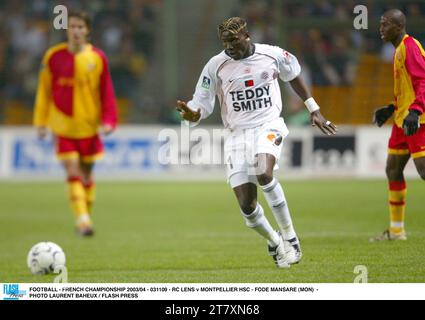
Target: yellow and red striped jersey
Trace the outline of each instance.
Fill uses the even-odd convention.
[[[35,105],[34,126],[46,126],[59,136],[78,139],[87,138],[97,134],[99,124],[108,124],[115,127],[117,123],[117,111],[115,95],[105,54],[100,50],[90,44],[86,45],[82,51],[76,54],[69,51],[67,43],[61,43],[49,49],[44,56],[40,73]]]
[[[425,52],[420,43],[414,38],[406,34],[396,49],[394,55],[394,86],[395,104],[396,108],[395,113],[395,123],[398,127],[402,127],[404,118],[408,115],[410,109],[418,110],[422,114],[420,117],[420,122],[425,124]]]

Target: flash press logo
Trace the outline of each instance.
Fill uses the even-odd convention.
[[[19,284],[4,284],[3,286],[4,300],[19,300],[19,298],[23,298],[26,293],[26,291],[24,290],[19,290]]]

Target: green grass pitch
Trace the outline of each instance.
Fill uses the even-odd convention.
[[[356,276],[353,272],[356,265],[367,265],[370,282],[425,282],[425,183],[417,180],[408,182],[407,219],[408,241],[371,244],[367,240],[388,226],[387,187],[386,181],[316,180],[312,181],[282,181],[291,210],[295,226],[301,240],[304,256],[301,263],[288,269],[277,269],[267,254],[265,241],[244,225],[231,189],[223,182],[102,182],[98,184],[98,197],[94,214],[96,234],[92,239],[81,239],[74,234],[73,219],[67,202],[64,183],[0,183],[0,282],[53,282],[54,275],[32,276],[26,266],[26,256],[31,246],[40,241],[52,241],[62,246],[66,254],[69,282],[87,283],[92,282],[113,283],[122,282],[145,283],[221,283],[281,283],[352,282]],[[260,200],[272,222],[272,216],[260,191]]]

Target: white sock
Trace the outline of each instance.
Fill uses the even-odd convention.
[[[262,186],[263,192],[268,204],[272,211],[277,223],[278,223],[284,239],[289,240],[295,238],[296,236],[295,230],[294,230],[291,217],[285,196],[282,187],[278,181],[274,178],[269,184]]]
[[[245,220],[247,226],[255,231],[268,240],[269,244],[276,247],[279,243],[279,237],[278,233],[274,230],[267,219],[264,214],[264,210],[258,202],[257,206],[253,213],[248,215],[241,211],[241,213]]]

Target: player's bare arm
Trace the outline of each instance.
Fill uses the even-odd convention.
[[[199,121],[201,116],[201,112],[199,108],[197,111],[194,111],[187,106],[186,102],[178,100],[177,101],[177,105],[176,109],[181,115],[183,119],[192,122],[197,122]]]
[[[337,128],[332,122],[327,120],[321,113],[319,109],[315,110],[310,110],[311,124],[313,127],[317,126],[324,134],[329,135],[333,135],[337,133]],[[305,102],[313,98],[312,97],[309,91],[304,83],[299,76],[289,82],[291,86],[301,99]]]

